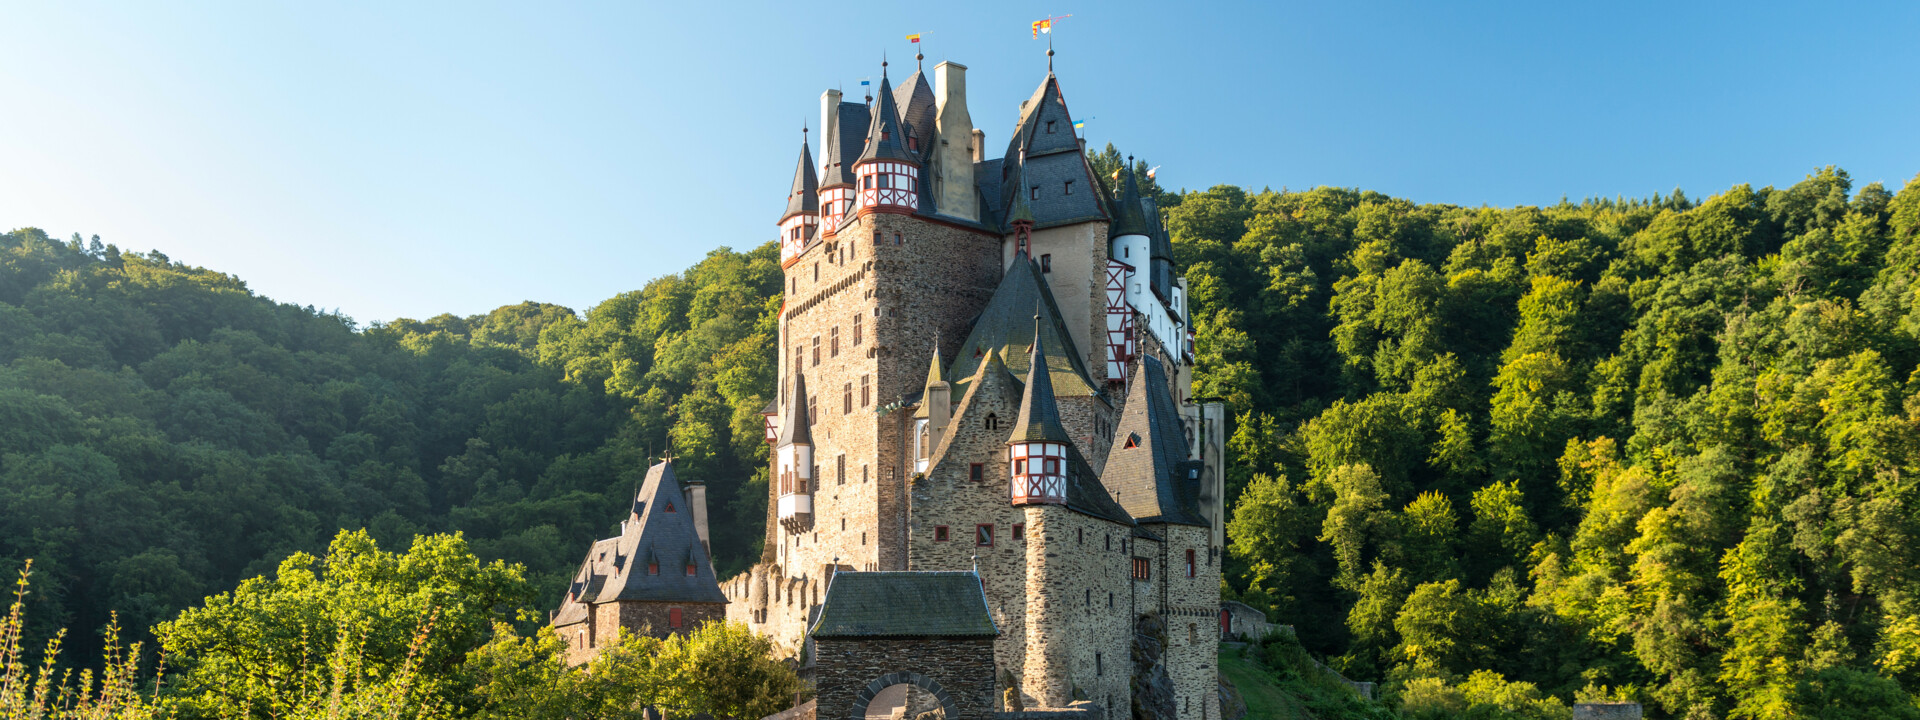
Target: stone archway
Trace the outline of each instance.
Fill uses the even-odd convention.
[[[945,718],[952,720],[960,717],[952,699],[937,681],[918,673],[910,672],[895,672],[875,678],[857,693],[848,720],[867,720],[867,709],[876,697],[889,688],[899,685],[906,685],[924,691],[937,703]]]

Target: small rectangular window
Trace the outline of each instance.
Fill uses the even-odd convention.
[[[682,628],[684,619],[682,609],[678,608],[671,608],[669,612],[669,625],[673,628]]]
[[[970,481],[978,483],[983,481],[984,477],[984,463],[971,463],[969,467],[969,477]]]
[[[1051,258],[1050,254],[1043,254],[1041,257],[1041,267],[1043,273],[1051,273]]]
[[[846,480],[846,458],[844,454],[836,456],[836,470],[837,484],[844,485]],[[1189,551],[1189,557],[1191,560],[1191,551]]]
[[[994,545],[993,530],[994,526],[990,524],[980,524],[976,526],[976,546],[983,547],[990,547]]]
[[[1012,525],[1011,536],[1012,540],[1016,541],[1020,541],[1024,540],[1024,523],[1017,523]]]
[[[1040,195],[1040,187],[1036,185],[1031,187],[1030,192],[1030,200],[1038,200]]]
[[[811,365],[817,367],[820,363],[821,358],[820,349],[820,336],[813,336],[811,340]]]
[[[1191,578],[1196,577],[1196,554],[1194,549],[1189,549],[1185,551],[1186,565],[1186,577]]]
[[[1047,134],[1055,134],[1056,121],[1049,120],[1045,124],[1045,130]]]
[[[943,525],[939,525],[934,527],[934,540],[937,542],[945,542],[949,540],[949,530],[948,526]]]
[[[685,575],[691,577],[697,575],[697,568],[695,564],[690,563],[685,566]]]
[[[839,352],[839,337],[838,326],[830,327],[829,340],[829,357],[837,357]]]
[[[863,316],[859,314],[853,315],[852,338],[853,345],[858,346],[862,344],[863,338]]]
[[[1136,557],[1132,559],[1132,579],[1145,581],[1151,579],[1151,568],[1149,559],[1145,558]]]
[[[1072,196],[1073,192],[1073,180],[1066,180],[1064,183],[1064,195]]]
[[[850,414],[853,408],[852,397],[852,383],[845,383],[843,386],[843,414]]]
[[[862,375],[860,385],[860,406],[864,408],[870,406],[871,392],[868,375]]]

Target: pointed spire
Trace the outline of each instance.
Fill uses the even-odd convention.
[[[1146,220],[1135,175],[1133,157],[1128,155],[1123,173],[1125,178],[1121,196],[1114,211],[1114,220],[1110,232],[1111,236],[1139,235],[1146,236],[1152,232]]]
[[[781,222],[795,215],[804,213],[817,214],[819,210],[817,193],[818,189],[818,181],[809,146],[805,138],[806,129],[803,125],[803,139],[802,150],[791,188],[786,209],[781,218]]]
[[[794,392],[783,415],[779,435],[776,446],[797,445],[811,445],[810,418],[807,411],[808,397],[803,374],[794,373]]]
[[[937,343],[936,343],[933,350],[931,364],[925,387],[930,387],[945,382],[944,375],[941,364],[941,355]]]
[[[891,160],[917,163],[917,159],[907,150],[906,139],[902,133],[900,116],[893,90],[883,62],[883,76],[864,148],[857,162],[865,162],[871,160]]]
[[[1026,160],[1025,146],[1023,142],[1010,180],[1013,196],[1007,215],[1008,231],[1023,223],[1030,226],[1035,220],[1029,200],[1029,193],[1024,180],[1024,168]]]
[[[1040,326],[1040,317],[1036,314],[1033,344],[1030,353],[1029,371],[1017,420],[1008,443],[1033,442],[1046,442],[1071,443],[1069,435],[1062,425],[1059,416],[1043,346],[1044,340]]]

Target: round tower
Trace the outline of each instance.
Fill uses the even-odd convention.
[[[890,82],[886,76],[883,62],[883,76],[864,148],[854,167],[856,182],[856,206],[863,212],[887,212],[910,213],[919,208],[920,171],[918,140],[904,132]]]
[[[785,209],[779,222],[781,230],[780,243],[782,267],[791,265],[798,257],[817,231],[819,216],[818,182],[806,137],[806,131],[803,127],[802,150]]]
[[[794,397],[788,402],[776,446],[777,519],[788,531],[798,533],[812,526],[813,515],[812,499],[814,467],[806,386],[803,375],[794,374]]]
[[[1068,448],[1071,441],[1059,418],[1043,348],[1043,339],[1037,317],[1024,396],[1015,427],[1008,441],[1010,468],[1010,503],[1017,506],[1037,504],[1065,504],[1067,494]]]

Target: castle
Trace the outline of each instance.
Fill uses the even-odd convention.
[[[1221,407],[1191,397],[1193,353],[1185,280],[1178,276],[1158,210],[1128,169],[1107,179],[1092,169],[1052,67],[1048,73],[1027,101],[1001,155],[991,157],[968,112],[964,66],[948,61],[893,86],[884,65],[877,95],[855,103],[831,89],[821,97],[819,162],[804,139],[779,227],[784,286],[776,395],[765,411],[771,475],[764,555],[750,571],[720,583],[723,606],[693,587],[659,581],[656,561],[697,580],[712,573],[691,514],[672,519],[671,464],[655,465],[620,536],[595,543],[554,623],[585,654],[618,626],[666,633],[695,613],[744,622],[803,663],[815,662],[813,637],[839,648],[856,638],[891,637],[951,599],[957,572],[975,578],[985,615],[965,638],[924,646],[934,656],[870,660],[887,664],[924,668],[987,665],[974,680],[999,712],[1070,708],[1119,720],[1144,703],[1163,708],[1147,716],[1219,719],[1216,654],[1222,616],[1219,592],[1223,529]],[[1148,667],[1136,667],[1139,627],[1163,628]],[[1159,676],[1152,704],[1133,695],[1135,674]],[[836,576],[862,579],[837,586],[837,611],[825,600]],[[891,620],[851,620],[889,607],[898,607]],[[941,661],[942,646],[973,660]],[[842,695],[822,686],[821,701]]]

